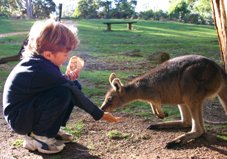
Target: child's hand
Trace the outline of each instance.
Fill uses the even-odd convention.
[[[71,57],[69,62],[67,66],[65,74],[68,78],[69,79],[73,81],[77,79],[79,76],[81,71],[84,66],[84,60],[76,56],[72,56],[74,57]]]
[[[73,70],[75,71],[66,72],[66,75],[68,78],[69,79],[72,81],[76,80],[79,76],[80,74],[80,70],[78,69]]]
[[[106,120],[108,122],[119,122],[123,121],[123,118],[119,117],[114,117],[112,114],[108,112],[104,112],[104,114],[102,118],[100,119]]]

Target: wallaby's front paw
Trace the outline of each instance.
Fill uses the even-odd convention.
[[[168,113],[164,112],[163,113],[157,114],[155,114],[156,117],[160,119],[165,119],[163,118],[168,117]]]
[[[156,124],[152,124],[146,129],[155,130],[159,129],[159,126]]]
[[[167,149],[171,149],[176,148],[181,146],[182,144],[180,140],[176,140],[178,141],[172,141],[167,143],[165,147]]]

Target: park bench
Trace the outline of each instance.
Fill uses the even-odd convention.
[[[102,23],[107,25],[107,31],[111,31],[111,25],[114,24],[127,24],[127,26],[128,30],[132,30],[132,24],[134,23],[138,23],[134,21],[114,21],[110,22],[104,22]]]

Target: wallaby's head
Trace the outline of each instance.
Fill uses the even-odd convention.
[[[106,111],[110,111],[115,108],[117,108],[124,105],[125,104],[124,99],[125,90],[124,87],[119,78],[118,79],[114,73],[113,73],[109,76],[109,80],[111,87],[110,91],[109,89],[105,96],[105,99],[101,107],[102,110]]]

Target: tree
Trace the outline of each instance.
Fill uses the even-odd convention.
[[[81,0],[79,1],[74,13],[74,16],[80,18],[97,18],[98,16],[98,12],[100,1],[101,0]]]
[[[11,16],[17,14],[17,15],[21,15],[23,13],[27,14],[27,15],[29,18],[38,17],[38,18],[49,17],[50,13],[55,11],[56,4],[52,1],[54,0],[0,0],[0,15],[7,15]]]
[[[27,15],[29,18],[33,18],[33,13],[32,0],[25,0],[26,9],[27,11]]]
[[[191,13],[195,15],[196,14],[200,16],[206,25],[207,24],[213,24],[212,10],[210,0],[187,0],[187,2],[189,5],[189,7],[191,11]]]
[[[225,70],[227,71],[227,5],[226,0],[212,0],[212,6],[214,18],[215,24],[217,31],[219,40],[221,55],[223,62]]]
[[[190,13],[190,10],[188,8],[188,3],[184,0],[180,0],[176,1],[171,1],[171,4],[169,10],[169,15],[171,19],[175,19],[184,20],[184,19],[186,16],[186,15]]]
[[[18,0],[0,0],[0,17],[1,15],[8,16],[13,15],[17,13],[18,14],[20,13],[20,9],[22,5],[22,1]]]
[[[38,18],[42,18],[49,17],[50,13],[56,11],[56,7],[55,3],[51,0],[33,0],[33,11],[34,17]]]
[[[132,17],[135,12],[135,7],[137,3],[137,0],[133,0],[129,1],[125,0],[113,0],[115,1],[107,0],[81,0],[79,1],[74,13],[74,16],[80,18],[128,18]]]
[[[135,12],[135,8],[137,4],[137,0],[129,1],[129,2],[126,0],[114,0],[115,8],[112,9],[111,13],[111,17],[114,18],[128,18],[132,17]]]
[[[108,0],[104,0],[106,1],[101,1],[100,3],[101,9],[100,7],[101,11],[99,12],[99,16],[105,18],[109,18],[110,17],[110,13],[111,7],[112,2]]]
[[[151,9],[146,11],[140,12],[139,17],[146,20],[150,20],[154,18],[154,11]]]

